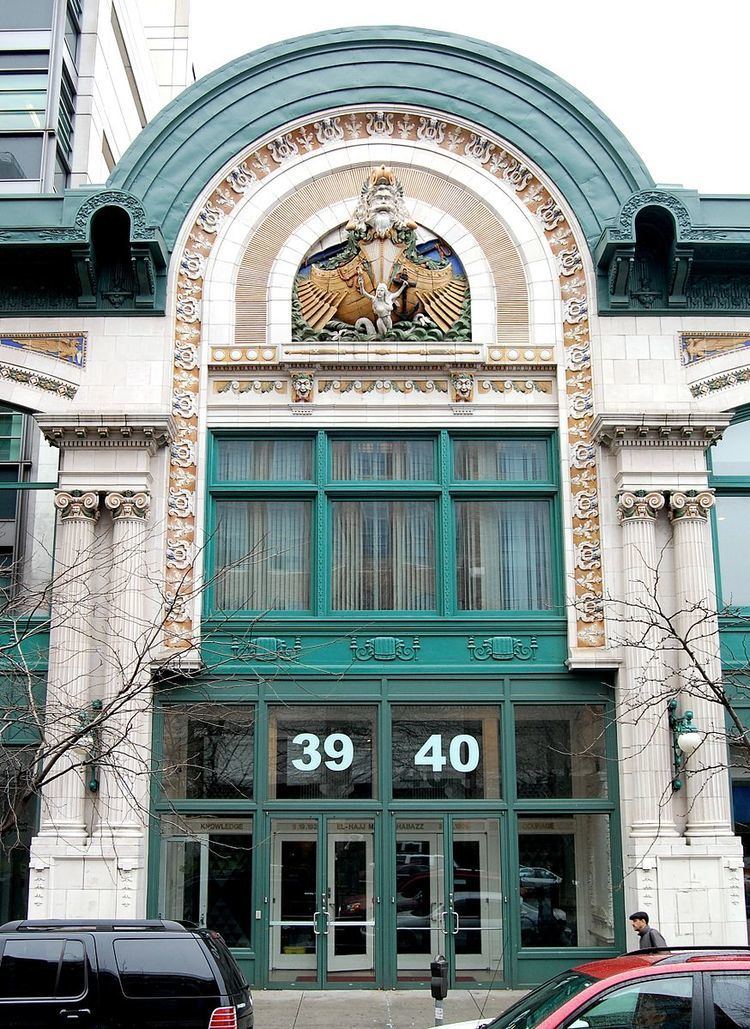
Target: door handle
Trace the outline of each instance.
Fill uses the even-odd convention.
[[[460,920],[458,912],[452,908],[451,913],[454,918],[454,927],[452,933],[454,936],[458,934],[460,930]]]
[[[329,924],[330,916],[326,908],[322,912],[322,913],[325,920],[324,924],[323,935],[328,936],[329,932]]]
[[[443,909],[440,914],[441,926],[441,930],[445,936],[447,934],[446,917],[448,913],[447,910]]]
[[[76,1020],[81,1016],[90,1016],[91,1012],[90,1009],[81,1008],[79,1009],[61,1009],[59,1012],[60,1016],[63,1017],[68,1021]]]
[[[321,912],[317,910],[313,912],[313,931],[316,936],[320,936],[320,931],[318,927],[318,918]]]

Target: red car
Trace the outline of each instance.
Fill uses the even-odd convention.
[[[586,963],[560,975],[537,988],[497,1018],[458,1023],[443,1029],[750,1029],[750,948],[693,948],[633,952],[616,958]]]

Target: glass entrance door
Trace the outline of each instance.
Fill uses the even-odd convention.
[[[433,819],[396,819],[396,887],[391,906],[395,908],[396,964],[398,983],[428,980],[430,959],[440,952],[449,960],[453,984],[502,980],[502,933],[505,898],[501,890],[500,865],[500,828],[498,818],[462,819],[451,815]]]
[[[269,978],[273,983],[322,984],[328,982],[375,982],[375,911],[380,899],[375,895],[374,872],[374,820],[321,816],[312,820],[274,819],[271,831],[271,884]]]
[[[229,946],[242,949],[251,947],[252,914],[253,910],[251,892],[253,848],[252,819],[207,818],[188,816],[182,819],[185,834],[162,836],[161,884],[158,909],[160,917],[191,921],[220,932]]]

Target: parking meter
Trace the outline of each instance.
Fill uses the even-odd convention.
[[[449,979],[448,962],[444,956],[440,955],[430,962],[431,982],[431,991],[432,997],[436,1000],[443,1000],[447,996]]]

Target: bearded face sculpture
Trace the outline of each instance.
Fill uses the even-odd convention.
[[[408,214],[403,188],[393,169],[382,166],[373,170],[363,184],[355,209],[345,227],[346,240],[321,253],[307,255],[296,277],[293,315],[294,339],[298,341],[312,340],[423,339],[470,339],[470,304],[468,284],[463,266],[446,242],[418,227]]]

